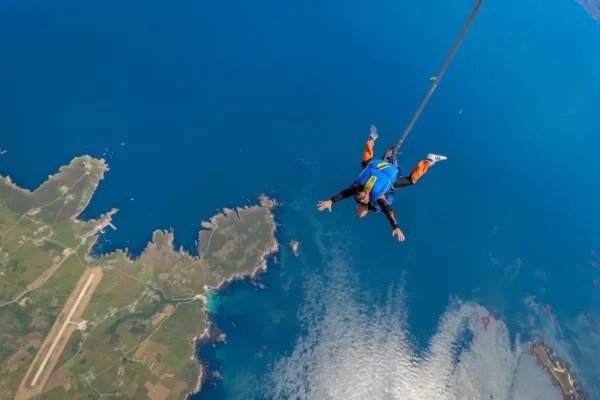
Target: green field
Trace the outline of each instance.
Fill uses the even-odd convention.
[[[155,231],[151,241],[138,259],[130,259],[121,250],[93,261],[88,255],[100,230],[106,227],[114,210],[94,221],[81,222],[75,218],[85,209],[107,168],[103,161],[84,157],[77,158],[33,192],[21,190],[5,178],[0,179],[0,333],[4,340],[0,341],[0,398],[12,399],[30,365],[85,268],[93,266],[103,268],[102,278],[82,316],[87,323],[84,331],[76,330],[69,339],[40,397],[46,399],[78,399],[97,398],[102,394],[114,394],[133,399],[178,399],[193,391],[198,380],[200,366],[193,357],[193,338],[202,335],[206,327],[205,297],[210,289],[233,277],[250,274],[264,265],[266,256],[276,249],[275,224],[271,209],[275,204],[264,197],[260,206],[227,211],[212,218],[199,234],[197,258],[173,248],[173,232]]]

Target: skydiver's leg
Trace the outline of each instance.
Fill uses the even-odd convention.
[[[423,160],[418,163],[413,170],[409,177],[401,177],[396,180],[393,185],[393,188],[396,189],[412,185],[416,183],[427,171],[432,164],[432,162],[428,160]]]
[[[410,177],[411,182],[414,184],[426,173],[429,168],[429,167],[434,164],[430,161],[428,160],[422,160],[416,165],[411,174]]]
[[[373,151],[374,143],[378,136],[377,130],[375,126],[371,126],[369,138],[366,144],[365,150],[364,150],[361,164],[363,169],[372,161],[373,157]]]
[[[361,164],[363,169],[372,161],[373,157],[374,140],[372,139],[368,139],[366,143],[365,150],[364,150]]]
[[[393,189],[396,189],[408,186],[413,185],[413,182],[407,177],[400,177],[394,182],[393,187]]]

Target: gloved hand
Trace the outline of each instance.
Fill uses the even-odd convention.
[[[369,138],[370,139],[374,141],[378,138],[377,128],[373,125],[371,126],[371,130]]]

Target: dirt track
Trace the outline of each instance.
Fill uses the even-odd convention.
[[[76,325],[67,322],[67,318],[71,313],[70,322],[79,322],[85,309],[102,278],[102,269],[98,267],[85,269],[62,310],[31,364],[18,389],[15,400],[26,400],[39,395],[43,390],[72,333],[77,329]],[[87,282],[93,274],[91,281]],[[51,350],[51,355],[47,353]],[[86,289],[84,294],[81,292]]]

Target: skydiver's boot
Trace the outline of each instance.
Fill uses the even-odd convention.
[[[447,159],[447,157],[442,155],[432,154],[434,153],[430,153],[427,155],[427,159],[432,165],[439,161],[442,161]]]
[[[370,134],[369,139],[370,139],[374,141],[378,138],[378,134],[377,129],[373,124],[370,129]]]

